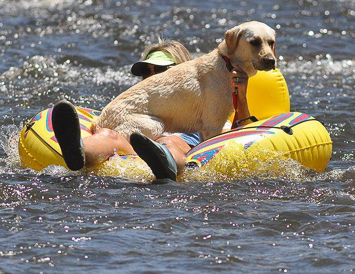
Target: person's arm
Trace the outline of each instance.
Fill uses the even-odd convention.
[[[248,80],[249,78],[247,74],[238,66],[231,72],[232,74],[232,79],[234,87],[234,88],[238,90],[237,93],[237,106],[238,120],[244,119],[250,117],[250,115],[248,107],[246,95],[247,91]],[[250,123],[252,121],[248,120],[242,123],[241,124],[241,125],[245,125]]]

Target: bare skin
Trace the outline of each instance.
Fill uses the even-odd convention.
[[[135,154],[134,150],[127,140],[115,131],[104,128],[99,130],[92,135],[83,139],[86,162],[86,167],[90,169],[100,164],[110,157],[114,155],[114,152],[121,152],[125,154]],[[192,148],[179,136],[171,135],[172,136],[161,137],[155,141],[165,144],[171,153],[177,165],[178,175],[182,172],[185,166],[186,153]],[[248,81],[248,75],[238,67],[232,71],[232,81],[238,91],[237,95],[238,97],[238,103],[237,107],[238,111],[238,118],[243,119],[250,116],[246,98],[246,94]],[[249,122],[245,122],[246,125]]]
[[[104,128],[99,130],[94,134],[90,136],[83,139],[84,148],[86,163],[86,167],[90,169],[95,167],[99,165],[109,158],[109,157],[113,156],[115,152],[122,152],[125,154],[135,154],[134,150],[128,141],[122,136],[116,132],[110,129]]]
[[[101,129],[91,136],[87,137],[83,139],[85,156],[86,160],[86,167],[90,169],[101,164],[110,157],[113,156],[115,151],[124,154],[136,154],[129,142],[122,136],[116,132],[110,129],[105,128]],[[185,155],[191,148],[183,139],[178,136],[170,136],[162,137],[156,140],[158,143],[165,144],[173,156],[176,162],[178,170],[182,170],[185,164]]]

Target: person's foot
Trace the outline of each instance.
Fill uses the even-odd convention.
[[[148,165],[152,170],[157,179],[167,179],[176,180],[177,172],[177,166],[173,157],[168,149],[163,145],[154,141],[147,137],[141,134],[137,133],[133,133],[130,137],[130,142],[132,146],[135,151]]]
[[[53,129],[57,140],[60,146],[64,160],[67,166],[71,170],[76,171],[82,169],[85,165],[85,155],[81,135],[80,124],[77,112],[74,106],[68,101],[62,100],[53,107],[52,118]]]

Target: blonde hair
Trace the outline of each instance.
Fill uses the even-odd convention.
[[[162,51],[171,54],[172,57],[176,65],[177,64],[178,64],[191,60],[191,56],[188,50],[180,43],[174,40],[164,40],[159,37],[158,38],[158,43],[151,45],[147,48],[145,50],[142,55],[142,60],[146,60],[147,57],[150,53],[158,51]]]

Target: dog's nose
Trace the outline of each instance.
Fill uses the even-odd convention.
[[[265,65],[268,69],[275,69],[275,64],[276,62],[274,58],[266,58],[264,59],[263,60],[263,61]]]

